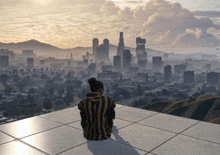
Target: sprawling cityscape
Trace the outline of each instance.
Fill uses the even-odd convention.
[[[110,96],[113,100],[119,104],[127,105],[142,108],[143,104],[137,101],[143,100],[150,102],[159,98],[163,100],[182,100],[205,94],[211,94],[215,96],[220,96],[219,77],[220,63],[216,55],[210,55],[198,54],[192,55],[188,54],[182,55],[151,50],[145,47],[146,40],[140,37],[136,38],[136,49],[127,48],[124,43],[123,32],[120,32],[116,55],[111,57],[110,48],[110,44],[108,39],[104,39],[101,45],[98,38],[92,39],[92,51],[88,51],[83,55],[81,60],[74,60],[74,53],[69,53],[69,59],[60,59],[52,57],[47,57],[37,56],[33,49],[24,49],[19,55],[9,49],[1,49],[0,54],[0,78],[1,82],[0,87],[0,124],[2,124],[37,115],[75,106],[79,103],[80,99],[84,98],[90,90],[87,82],[90,77],[94,77],[103,82],[105,91],[103,95]]]

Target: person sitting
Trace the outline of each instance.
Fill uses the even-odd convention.
[[[110,138],[113,124],[113,119],[115,119],[115,112],[114,107],[115,109],[116,105],[113,100],[109,97],[105,96],[102,96],[104,90],[103,83],[99,81],[94,78],[89,78],[88,82],[90,86],[91,92],[90,92],[86,94],[86,98],[82,99],[78,105],[78,109],[80,110],[81,120],[81,125],[83,129],[83,133],[85,138],[89,140],[104,140]]]

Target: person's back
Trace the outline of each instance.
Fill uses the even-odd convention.
[[[115,113],[114,109],[116,106],[114,102],[111,98],[104,96],[102,96],[103,90],[103,86],[102,82],[98,81],[97,82],[95,78],[90,78],[89,81],[91,92],[86,94],[88,96],[87,97],[81,100],[78,106],[82,120],[81,119],[81,124],[83,129],[84,137],[89,140],[102,140],[110,138],[113,124],[113,120],[115,117]]]

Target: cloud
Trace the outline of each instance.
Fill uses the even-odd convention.
[[[196,11],[194,12],[196,16],[204,16],[212,18],[218,17],[219,19],[220,15],[220,11]]]
[[[125,0],[122,2],[127,3],[137,4],[142,3],[144,2],[141,0]]]
[[[117,12],[121,9],[117,6],[116,6],[114,2],[110,1],[107,1],[104,3],[103,4],[101,7],[100,11],[103,13],[105,13],[109,15],[115,15],[119,13]]]
[[[135,9],[131,9],[127,7],[118,11],[117,14],[113,20],[109,21],[109,23],[115,23],[114,30],[118,32],[123,31],[125,38],[125,42],[131,45],[135,46],[135,38],[138,37],[146,38],[146,47],[155,48],[189,48],[219,46],[219,40],[212,34],[207,30],[212,27],[216,29],[216,31],[220,30],[220,25],[213,24],[213,22],[210,18],[206,17],[202,17],[198,18],[195,16],[195,12],[191,12],[183,7],[179,3],[175,2],[173,3],[162,0],[150,0],[143,6],[139,6]]]
[[[136,37],[141,37],[146,39],[146,47],[151,48],[163,49],[166,48],[181,48],[204,47],[216,46],[220,43],[214,33],[219,32],[220,30],[220,26],[216,20],[215,25],[209,17],[214,16],[220,12],[191,12],[183,7],[177,2],[172,3],[164,0],[150,0],[142,5],[138,5],[136,8],[132,9],[128,7],[120,8],[112,1],[102,0],[51,0],[49,7],[45,6],[37,5],[36,1],[26,0],[8,0],[0,3],[5,5],[0,11],[4,16],[1,21],[0,29],[7,33],[1,34],[0,41],[12,39],[10,36],[17,36],[16,39],[38,39],[39,41],[43,41],[55,43],[61,47],[67,47],[69,48],[79,46],[92,46],[92,38],[99,38],[101,40],[105,38],[109,39],[111,44],[118,44],[119,32],[124,32],[124,37],[125,45],[128,46],[135,47],[135,41]],[[142,1],[130,0],[132,1],[124,1],[124,3],[134,3]],[[10,4],[21,5],[25,7],[9,7]],[[26,1],[33,2],[25,4]],[[201,14],[206,14],[207,15],[202,17]]]

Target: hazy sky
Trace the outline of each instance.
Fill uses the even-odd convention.
[[[135,38],[138,37],[146,38],[146,47],[158,49],[208,47],[215,47],[219,46],[220,40],[220,10],[220,0],[171,0],[167,1],[163,0],[115,0],[111,1],[105,0],[0,0],[0,41],[5,43],[14,42],[16,43],[33,39],[63,48],[72,48],[78,46],[92,46],[92,38],[99,38],[100,43],[106,38],[110,39],[110,43],[117,45],[120,31],[124,31],[125,46],[135,47]]]

